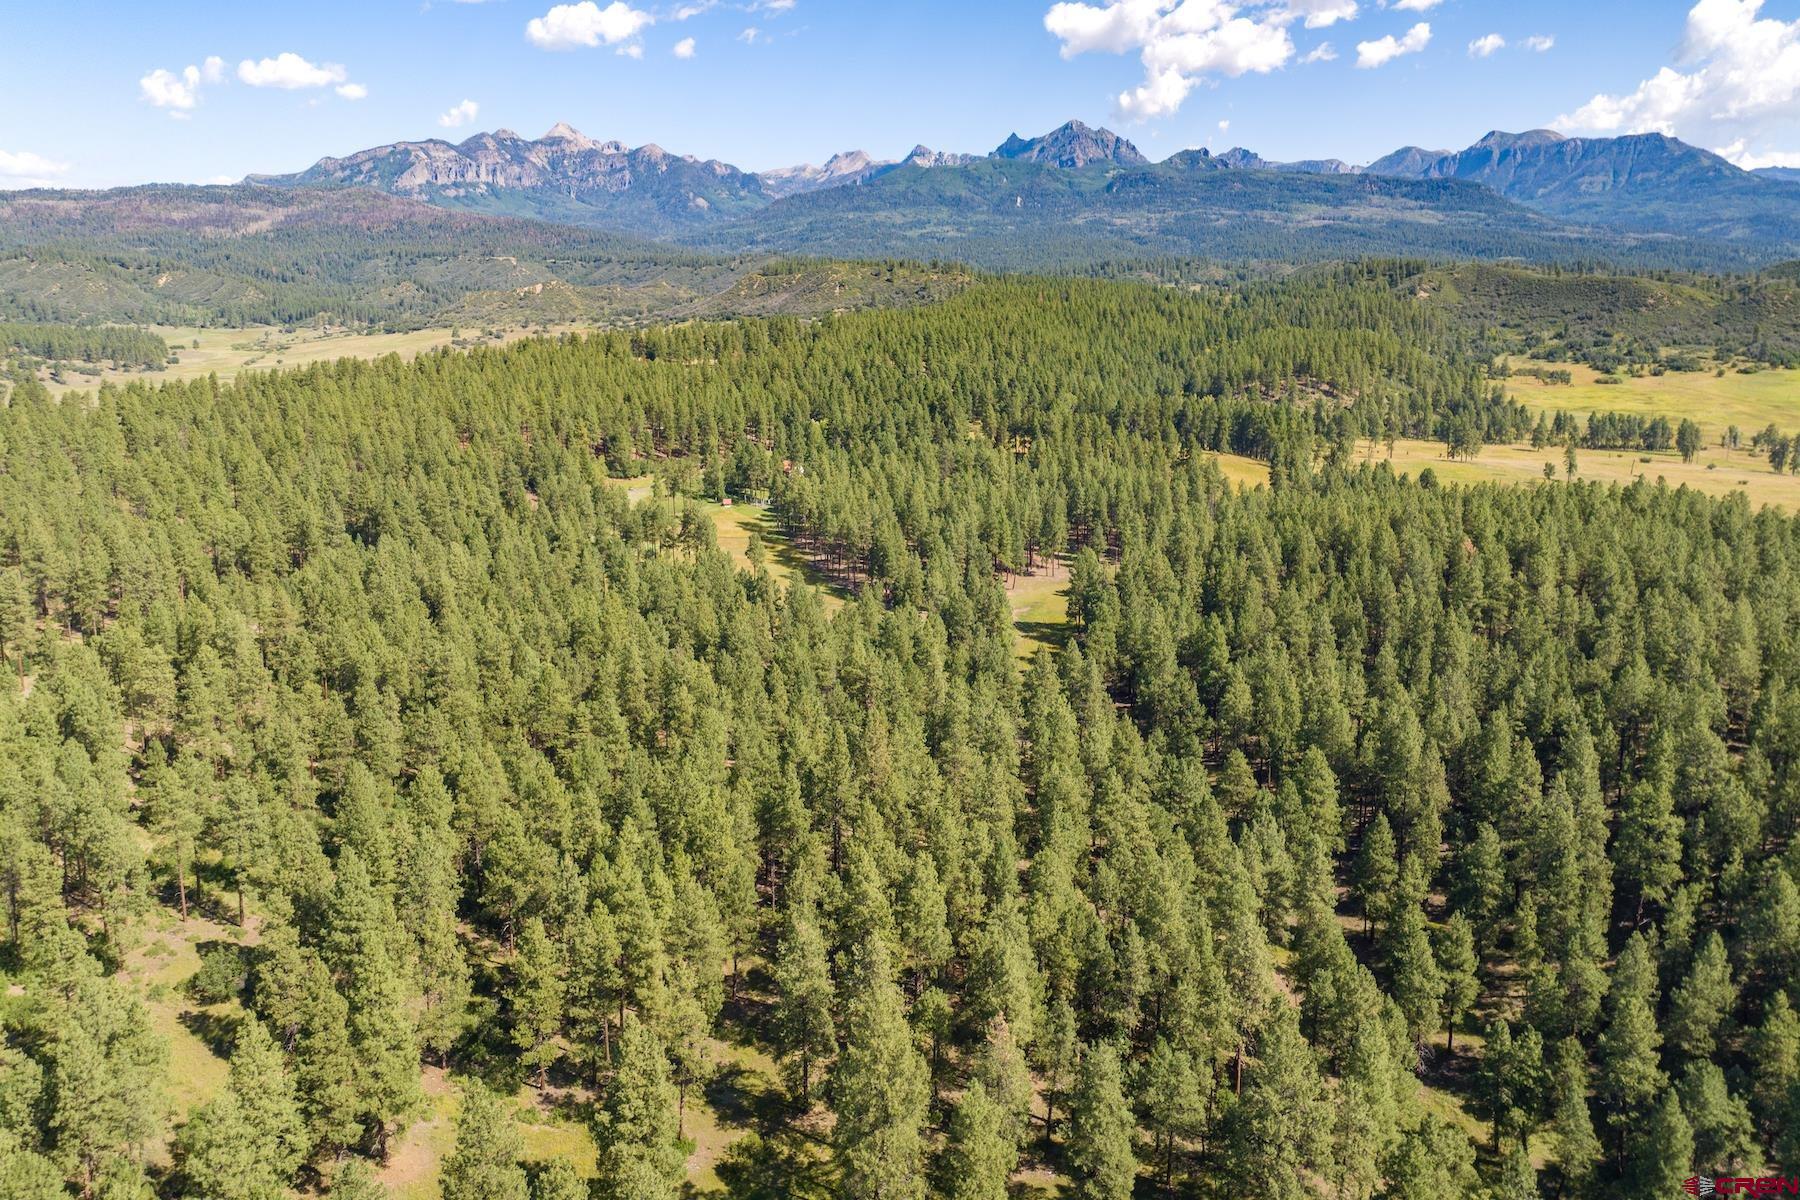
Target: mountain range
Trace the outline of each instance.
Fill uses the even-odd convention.
[[[983,201],[1025,208],[1027,194],[1083,193],[1095,202],[1083,215],[1104,223],[1108,203],[1122,195],[1155,192],[1170,200],[1193,188],[1189,175],[1215,171],[1340,180],[1342,195],[1312,184],[1252,188],[1282,208],[1310,201],[1354,207],[1373,200],[1467,208],[1454,189],[1422,193],[1355,185],[1356,180],[1471,183],[1583,234],[1661,235],[1737,245],[1749,257],[1787,257],[1800,242],[1800,179],[1784,168],[1744,171],[1720,156],[1659,134],[1573,139],[1549,130],[1490,133],[1460,152],[1407,146],[1360,168],[1335,158],[1282,162],[1236,147],[1219,154],[1189,149],[1155,164],[1127,139],[1112,131],[1071,121],[1039,137],[1010,136],[986,156],[950,153],[919,146],[899,160],[880,160],[861,150],[844,151],[818,166],[808,164],[756,173],[723,162],[588,137],[564,123],[534,141],[507,130],[478,134],[457,145],[441,140],[396,143],[322,161],[295,175],[253,176],[247,182],[280,187],[363,186],[449,208],[592,226],[637,236],[709,244],[765,245],[764,225],[787,227],[822,204],[804,198],[843,188],[872,187],[896,205],[965,211]],[[1082,182],[994,170],[1006,163],[1086,178]],[[865,213],[884,210],[880,199],[824,204]],[[1187,199],[1202,202],[1219,187],[1203,185]],[[910,176],[918,171],[938,173],[928,183]]]
[[[1490,134],[1462,152],[1404,148],[1360,169],[1334,159],[1274,162],[1244,149],[1183,151],[1156,163],[1118,134],[1072,122],[1035,138],[1014,134],[983,156],[917,147],[896,161],[847,150],[818,165],[750,173],[724,162],[591,138],[562,123],[535,140],[501,129],[464,140],[401,142],[322,160],[303,172],[214,187],[159,185],[94,192],[44,190],[0,193],[0,318],[35,320],[158,320],[170,323],[281,323],[325,314],[350,324],[410,325],[429,320],[565,319],[575,312],[625,320],[711,301],[771,261],[794,257],[965,264],[986,270],[1099,272],[1189,279],[1367,257],[1613,264],[1628,269],[1749,270],[1800,257],[1800,184],[1777,171],[1747,172],[1712,154],[1659,135],[1574,140],[1546,131]],[[783,275],[774,291],[814,305],[914,288],[912,282],[796,283]]]

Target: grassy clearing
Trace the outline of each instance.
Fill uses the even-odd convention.
[[[1245,490],[1268,484],[1270,475],[1268,463],[1238,455],[1221,453],[1212,455],[1225,479],[1240,489]]]
[[[714,524],[719,548],[729,554],[741,570],[753,570],[748,554],[749,539],[752,532],[758,535],[764,547],[764,567],[776,581],[784,586],[797,581],[813,586],[820,591],[826,616],[831,616],[843,606],[845,598],[784,535],[769,510],[761,506],[739,502],[729,506],[708,502],[701,506]]]
[[[1688,417],[1701,425],[1706,440],[1716,445],[1728,426],[1736,424],[1747,438],[1771,423],[1788,433],[1800,424],[1800,370],[1763,370],[1744,375],[1730,369],[1721,377],[1712,372],[1670,372],[1661,376],[1621,377],[1620,384],[1598,384],[1599,374],[1587,365],[1567,363],[1537,363],[1517,359],[1515,367],[1535,366],[1550,370],[1570,370],[1574,380],[1572,385],[1548,385],[1532,377],[1514,376],[1506,385],[1507,394],[1534,409],[1584,415],[1591,412],[1615,412],[1667,416],[1673,423]]]
[[[158,371],[104,369],[95,376],[70,372],[58,381],[42,370],[40,377],[54,396],[73,391],[91,391],[101,383],[184,381],[217,373],[222,380],[235,377],[240,371],[295,367],[347,358],[371,359],[397,353],[405,358],[453,345],[502,344],[541,332],[537,329],[511,328],[487,338],[478,328],[437,328],[398,333],[362,333],[345,330],[298,328],[288,333],[277,327],[209,328],[152,326],[151,331],[162,335],[179,361]]]
[[[1755,507],[1774,505],[1790,511],[1800,511],[1800,476],[1773,474],[1766,459],[1745,451],[1727,452],[1714,445],[1701,452],[1694,463],[1684,463],[1675,452],[1578,450],[1578,479],[1627,484],[1641,478],[1653,483],[1662,480],[1671,488],[1685,485],[1706,495],[1722,497],[1740,491]],[[1539,451],[1527,446],[1485,446],[1473,461],[1449,460],[1442,443],[1400,440],[1390,461],[1395,471],[1415,475],[1429,467],[1441,481],[1458,483],[1499,482],[1520,484],[1545,482],[1544,465],[1554,466],[1558,480],[1563,476],[1563,450],[1552,446]]]
[[[1017,635],[1014,651],[1022,663],[1028,663],[1042,649],[1060,647],[1066,640],[1069,624],[1067,590],[1070,580],[1067,564],[1055,562],[1033,574],[1017,576],[1010,581],[1007,594]]]
[[[120,978],[140,992],[154,1028],[170,1047],[166,1098],[178,1120],[222,1090],[229,1070],[218,1037],[234,1029],[243,1011],[237,1004],[201,1005],[188,996],[187,985],[200,968],[199,945],[212,941],[237,941],[235,929],[195,917],[184,924],[173,913],[159,908],[154,912],[141,944],[126,956]]]

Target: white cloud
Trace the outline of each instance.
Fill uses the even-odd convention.
[[[796,5],[797,0],[762,0],[753,6],[754,10],[767,12],[773,14],[781,14],[792,10]]]
[[[703,14],[717,6],[718,0],[696,0],[696,2],[686,4],[678,8],[673,15],[673,19],[678,22],[682,22]]]
[[[577,3],[554,5],[544,16],[531,19],[526,26],[527,39],[541,48],[555,50],[616,45],[634,38],[655,20],[649,13],[632,8],[621,0],[615,0],[603,9],[592,0],[581,0]]]
[[[1150,73],[1142,85],[1119,95],[1116,101],[1119,114],[1133,119],[1141,120],[1172,113],[1178,109],[1197,81],[1174,69],[1164,68]]]
[[[1523,45],[1532,52],[1541,53],[1547,52],[1555,46],[1556,40],[1553,35],[1531,35],[1524,40]]]
[[[688,36],[675,44],[672,49],[672,54],[679,59],[692,59],[696,53],[696,39]]]
[[[1380,67],[1400,56],[1421,51],[1430,43],[1432,29],[1428,23],[1420,22],[1411,27],[1403,37],[1397,39],[1391,34],[1372,41],[1358,42],[1357,47],[1357,67],[1367,69]]]
[[[252,87],[270,87],[288,90],[317,88],[346,83],[346,69],[337,63],[315,64],[293,52],[283,52],[274,57],[254,61],[246,59],[239,63],[237,74],[240,81]]]
[[[1486,58],[1506,47],[1505,37],[1497,33],[1489,33],[1469,43],[1468,52],[1471,57],[1480,58]]]
[[[643,58],[644,52],[642,44],[637,42],[633,42],[618,47],[615,52],[618,55],[638,60]]]
[[[1764,0],[1700,0],[1690,9],[1677,61],[1682,70],[1666,65],[1627,94],[1597,94],[1579,109],[1556,118],[1556,127],[1572,133],[1616,134],[1658,132],[1703,145],[1720,146],[1739,164],[1791,153],[1771,140],[1791,147],[1800,137],[1800,18],[1790,22],[1759,17]]]
[[[1221,133],[1225,133],[1229,132],[1231,123],[1229,119],[1221,119],[1218,123],[1217,127]]]
[[[752,26],[746,28],[739,33],[736,40],[752,45],[757,44],[759,40],[767,40],[759,28]]]
[[[1444,0],[1397,0],[1393,7],[1400,10],[1423,12],[1430,10],[1440,4]]]
[[[1716,152],[1746,171],[1769,167],[1800,168],[1800,152],[1775,151],[1764,153],[1755,153],[1748,150],[1746,141],[1740,138],[1729,145],[1721,147]]]
[[[200,75],[197,67],[189,66],[179,75],[162,68],[154,69],[139,80],[142,97],[155,107],[187,110],[194,108],[198,102]]]
[[[337,95],[344,99],[354,101],[365,99],[368,94],[368,89],[364,85],[356,83],[347,83],[338,86],[334,89]]]
[[[443,128],[458,128],[476,121],[479,111],[479,104],[471,99],[465,99],[438,116],[437,123]]]
[[[1285,11],[1288,15],[1302,18],[1306,29],[1327,27],[1341,21],[1350,21],[1358,15],[1359,5],[1353,0],[1286,0]]]
[[[70,169],[70,164],[51,160],[39,154],[27,151],[11,152],[0,150],[0,188],[27,188],[53,186],[56,177],[66,174]]]
[[[225,63],[219,56],[209,56],[199,65],[189,65],[177,73],[159,67],[140,78],[140,93],[145,100],[156,107],[170,110],[171,117],[184,118],[198,105],[202,84],[217,84],[223,82]]]
[[[1322,43],[1299,61],[1304,65],[1320,62],[1326,62],[1335,61],[1337,54],[1330,42]]]
[[[1143,84],[1116,97],[1118,114],[1138,121],[1175,112],[1195,85],[1209,77],[1271,72],[1289,63],[1295,51],[1286,26],[1303,17],[1310,23],[1330,24],[1356,7],[1341,0],[1289,0],[1278,7],[1257,0],[1255,15],[1243,16],[1243,8],[1218,0],[1112,0],[1102,5],[1066,1],[1052,5],[1044,19],[1045,29],[1061,41],[1061,55],[1067,59],[1084,53],[1138,53],[1146,74]]]

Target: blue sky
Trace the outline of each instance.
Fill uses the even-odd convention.
[[[1751,163],[1800,162],[1800,0],[1100,0],[1052,5],[1048,0],[614,0],[554,6],[549,0],[172,1],[17,3],[6,18],[7,70],[0,73],[0,185],[106,186],[155,180],[201,182],[303,168],[320,157],[399,139],[466,135],[503,126],[534,137],[561,119],[592,135],[727,160],[750,170],[815,160],[849,147],[895,157],[919,142],[947,150],[987,151],[1015,130],[1030,136],[1072,117],[1120,129],[1155,159],[1191,145],[1244,145],[1273,158],[1336,156],[1362,163],[1405,143],[1460,148],[1491,128],[1525,129],[1566,117],[1594,134],[1658,127]]]

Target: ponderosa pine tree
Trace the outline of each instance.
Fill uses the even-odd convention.
[[[221,1095],[198,1108],[176,1136],[173,1154],[187,1193],[199,1200],[278,1200],[289,1193],[290,1183],[308,1148],[299,1104],[282,1055],[259,1019],[245,1017],[233,1052],[227,1085]]]
[[[605,1200],[657,1200],[675,1196],[686,1155],[678,1138],[675,1088],[670,1082],[666,1054],[651,1028],[630,1014],[621,1029],[619,1063],[603,1089],[595,1120],[595,1139],[599,1148],[597,1194]]]
[[[1125,1097],[1123,1074],[1117,1049],[1108,1042],[1083,1047],[1071,1100],[1065,1152],[1073,1187],[1072,1194],[1082,1200],[1129,1200],[1137,1177],[1138,1166],[1134,1143],[1136,1123]]]
[[[534,1069],[539,1087],[546,1083],[549,1069],[561,1054],[555,1041],[562,1029],[565,1010],[564,966],[559,948],[551,941],[540,917],[527,918],[521,928],[512,969],[513,976],[510,990],[513,1043],[519,1049],[521,1062]]]
[[[1677,1083],[1676,1094],[1692,1132],[1695,1160],[1722,1174],[1741,1176],[1754,1175],[1762,1162],[1750,1107],[1742,1097],[1733,1095],[1723,1070],[1712,1062],[1690,1061]]]
[[[588,1182],[579,1175],[575,1168],[567,1159],[555,1158],[541,1165],[531,1177],[529,1190],[530,1200],[587,1200],[589,1193]]]
[[[508,1107],[481,1082],[472,1080],[464,1089],[456,1126],[455,1148],[444,1161],[439,1185],[443,1200],[528,1200],[527,1177],[519,1162],[524,1150],[522,1140]]]
[[[360,1121],[378,1157],[384,1157],[389,1137],[419,1104],[418,1046],[403,987],[404,976],[394,944],[398,930],[391,903],[377,891],[356,850],[347,848],[340,859],[336,883],[331,895],[322,954],[347,1008],[347,1033]]]
[[[1683,978],[1671,992],[1668,1018],[1666,1022],[1668,1043],[1673,1050],[1691,1059],[1711,1059],[1720,1025],[1735,1006],[1736,994],[1722,937],[1715,930],[1708,937]]]
[[[1557,1140],[1557,1161],[1564,1191],[1578,1197],[1586,1194],[1595,1177],[1603,1151],[1593,1127],[1589,1106],[1589,1072],[1585,1055],[1577,1039],[1567,1038],[1557,1045],[1550,1077],[1550,1121]]]
[[[1453,913],[1434,938],[1436,959],[1444,988],[1442,1003],[1443,1022],[1446,1032],[1446,1050],[1454,1051],[1455,1029],[1478,996],[1480,987],[1478,975],[1479,963],[1476,955],[1473,928],[1461,913]]]
[[[980,1080],[970,1084],[953,1111],[949,1125],[948,1144],[943,1156],[944,1193],[952,1200],[1005,1200],[1008,1194],[1007,1184],[1017,1160],[1017,1146],[1008,1129],[1008,1116],[991,1097]]]
[[[1165,1039],[1159,1038],[1136,1073],[1133,1089],[1137,1109],[1152,1138],[1155,1168],[1162,1187],[1167,1190],[1172,1188],[1176,1170],[1177,1147],[1200,1130],[1204,1114],[1200,1085],[1191,1062]]]
[[[832,986],[825,942],[811,914],[790,912],[774,966],[778,994],[775,1018],[777,1046],[790,1068],[802,1108],[810,1107],[814,1067],[834,1054],[837,1043],[832,1013]]]
[[[914,1048],[899,989],[892,980],[887,950],[880,938],[871,938],[860,947],[846,974],[841,1051],[830,1075],[830,1099],[838,1118],[833,1140],[843,1193],[850,1200],[915,1200],[925,1194],[923,1130],[930,1097],[926,1066]]]
[[[1679,1098],[1674,1090],[1667,1090],[1648,1112],[1647,1120],[1640,1126],[1627,1131],[1624,1179],[1632,1194],[1647,1196],[1666,1195],[1680,1190],[1684,1179],[1693,1173],[1695,1145],[1691,1126],[1683,1112]]]
[[[1386,1185],[1380,1194],[1384,1200],[1454,1200],[1478,1193],[1480,1181],[1476,1171],[1474,1150],[1466,1136],[1441,1118],[1427,1112],[1417,1127],[1403,1133],[1385,1165]]]
[[[1608,998],[1612,1017],[1597,1042],[1597,1080],[1599,1096],[1616,1136],[1623,1139],[1633,1127],[1641,1132],[1655,1100],[1665,1092],[1668,1080],[1659,1065],[1658,1052],[1663,1041],[1654,1016],[1654,979],[1643,937],[1633,934],[1614,969],[1614,987]]]
[[[1388,907],[1398,874],[1394,835],[1385,813],[1378,813],[1365,830],[1355,863],[1352,887],[1361,907],[1365,935],[1370,933],[1376,923],[1386,921]]]
[[[1285,1200],[1298,1200],[1308,1194],[1305,1179],[1309,1173],[1326,1173],[1331,1169],[1329,1133],[1332,1124],[1321,1086],[1316,1059],[1300,1033],[1297,1016],[1285,1005],[1271,1018],[1257,1042],[1255,1061],[1247,1071],[1241,1102],[1230,1113],[1229,1145],[1239,1170],[1263,1181],[1272,1194]]]

